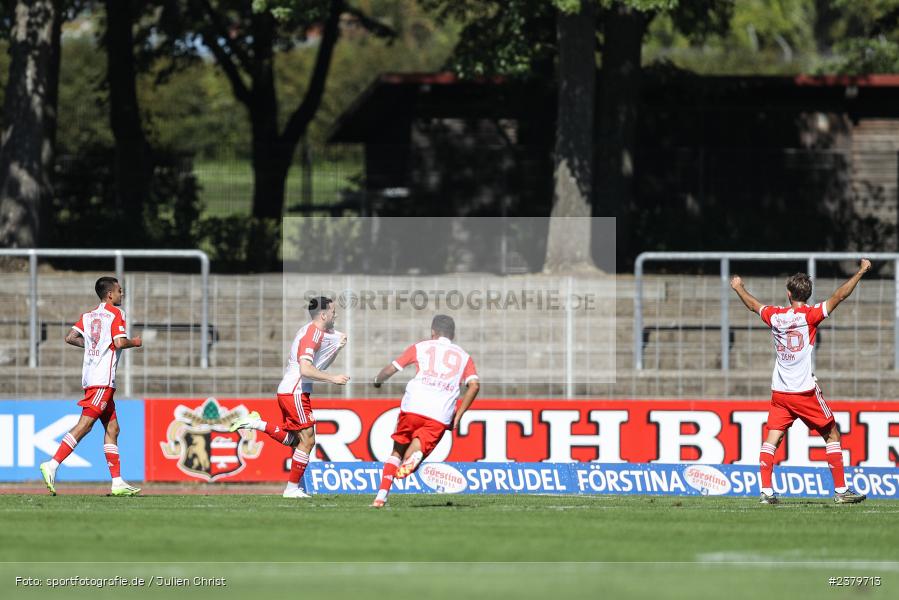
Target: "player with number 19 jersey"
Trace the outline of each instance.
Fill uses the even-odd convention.
[[[464,350],[446,337],[421,341],[408,347],[392,364],[399,372],[411,364],[415,364],[417,369],[416,375],[408,382],[401,404],[401,414],[417,415],[436,421],[448,427],[451,423],[462,384],[467,384],[478,377],[475,365],[470,355]]]
[[[431,322],[431,338],[409,346],[398,358],[382,369],[374,378],[374,387],[380,387],[388,378],[412,364],[416,365],[416,373],[406,386],[395,431],[392,435],[394,446],[390,457],[385,461],[378,493],[371,506],[377,508],[385,507],[394,478],[402,479],[412,474],[426,457],[434,450],[446,432],[460,427],[463,416],[472,404],[480,389],[479,379],[474,362],[468,353],[452,341],[455,336],[455,321],[451,316],[437,314]],[[466,391],[459,401],[462,384],[466,386]]]

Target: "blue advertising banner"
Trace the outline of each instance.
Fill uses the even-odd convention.
[[[593,463],[424,463],[417,472],[405,479],[394,481],[392,493],[545,494],[644,495],[700,495],[742,497],[757,495],[759,491],[759,472],[755,465],[733,465]],[[305,477],[307,489],[318,494],[376,493],[380,482],[382,463],[363,462],[353,463],[314,462],[309,465]],[[781,467],[775,469],[773,483],[776,492],[790,497],[827,498],[833,495],[832,480],[828,468],[802,467]],[[899,469],[850,467],[846,469],[847,484],[872,499],[899,499]]]
[[[62,438],[77,422],[82,411],[75,401],[43,400],[0,401],[0,481],[40,480],[39,464],[49,459],[56,451]],[[145,431],[144,400],[120,400],[116,399],[116,412],[121,431],[118,440],[123,479],[139,481],[143,480],[145,471],[144,448]],[[110,476],[103,451],[104,431],[102,424],[98,422],[89,434],[83,438],[60,468],[57,476],[59,481],[107,481]]]

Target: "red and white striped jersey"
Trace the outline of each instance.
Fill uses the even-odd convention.
[[[305,393],[312,393],[312,381],[302,378],[299,360],[308,360],[319,370],[326,370],[336,357],[340,349],[339,343],[343,334],[335,330],[328,332],[322,331],[313,322],[309,322],[298,331],[292,344],[284,374],[278,388],[278,394],[294,394],[299,390]]]
[[[828,316],[826,304],[822,302],[812,306],[786,307],[764,306],[760,308],[759,313],[763,321],[771,328],[776,354],[776,359],[772,379],[772,390],[790,393],[808,392],[816,388],[816,381],[812,372],[812,356],[818,325]]]
[[[125,316],[121,308],[102,302],[97,308],[83,314],[72,327],[85,339],[82,378],[82,385],[84,389],[95,386],[116,387],[115,379],[117,366],[121,352],[115,348],[113,340],[120,337],[127,337]]]
[[[397,370],[402,370],[410,364],[416,364],[416,376],[408,382],[401,404],[401,411],[427,417],[441,422],[447,425],[451,424],[460,392],[461,383],[467,384],[478,377],[475,365],[469,354],[446,337],[419,342],[407,348],[392,364]]]

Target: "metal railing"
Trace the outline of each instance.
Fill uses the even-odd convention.
[[[643,288],[644,266],[647,261],[720,261],[720,301],[721,311],[720,324],[721,370],[730,370],[730,342],[729,303],[733,293],[730,287],[730,264],[731,260],[750,261],[807,261],[807,273],[814,279],[816,275],[817,260],[839,261],[844,260],[857,260],[862,257],[880,261],[893,261],[896,294],[894,301],[894,351],[893,370],[899,370],[899,253],[799,252],[644,252],[639,255],[635,264],[635,289],[633,339],[634,365],[636,370],[642,370],[644,365],[643,338]]]
[[[114,258],[116,275],[119,282],[124,282],[124,258],[154,258],[199,259],[202,280],[201,345],[201,367],[205,369],[209,367],[208,310],[208,301],[209,259],[205,252],[198,250],[155,250],[105,249],[0,249],[0,256],[25,257],[29,258],[29,272],[30,276],[29,291],[29,368],[36,368],[38,364],[39,329],[38,324],[38,276],[37,261],[39,257],[76,258]]]

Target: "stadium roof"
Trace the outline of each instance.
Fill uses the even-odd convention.
[[[380,74],[336,121],[329,135],[329,142],[336,143],[348,142],[352,143],[368,141],[388,123],[414,117],[520,118],[544,107],[545,95],[537,85],[507,80],[500,77],[463,80],[451,73]]]
[[[391,134],[391,129],[414,118],[535,118],[555,112],[554,90],[536,83],[526,83],[499,77],[463,80],[451,73],[393,73],[379,75],[338,119],[328,135],[330,143],[358,143],[378,140]],[[701,76],[681,71],[656,75],[648,68],[642,95],[645,105],[687,105],[696,110],[720,109],[723,103],[733,108],[806,107],[810,110],[843,110],[855,113],[899,117],[899,75],[877,74],[858,76],[841,75],[755,76]]]

